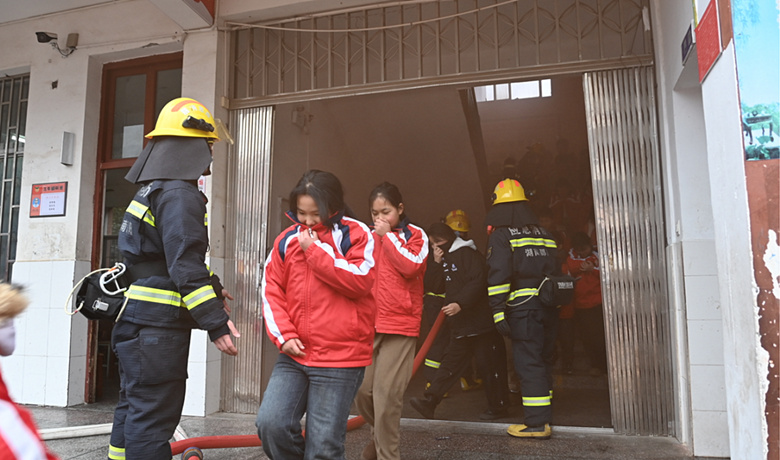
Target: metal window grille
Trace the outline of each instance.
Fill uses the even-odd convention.
[[[12,77],[0,78],[0,165],[2,169],[2,187],[0,187],[0,280],[10,281],[16,253],[21,187],[23,156],[25,144],[26,118],[29,87],[29,75],[21,75]]]
[[[527,77],[632,66],[652,63],[652,44],[647,0],[520,0],[508,3],[502,0],[457,0],[445,2],[421,2],[281,20],[275,24],[245,25],[234,24],[232,65],[231,108],[259,107],[263,102],[342,95],[349,88],[386,91],[423,85],[471,81],[499,80],[521,76]]]

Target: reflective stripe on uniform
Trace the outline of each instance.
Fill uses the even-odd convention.
[[[174,291],[134,285],[131,285],[126,292],[125,296],[131,299],[168,305],[177,306],[183,306],[181,297],[179,293]]]
[[[519,297],[526,296],[533,296],[538,295],[538,288],[523,288],[525,289],[520,289],[512,292],[509,297],[509,302]]]
[[[439,297],[444,298],[445,296],[445,294],[440,294],[432,292],[428,292],[424,294],[427,295]]]
[[[204,218],[204,224],[207,228],[208,226],[208,213],[205,213]]]
[[[155,225],[155,221],[154,217],[149,210],[149,207],[140,203],[140,202],[133,200],[128,206],[126,210],[128,213],[142,220],[150,225],[154,227]]]
[[[441,363],[430,359],[425,359],[425,366],[432,368],[437,369],[440,367]]]
[[[185,296],[183,300],[189,310],[194,308],[209,300],[217,297],[212,286],[208,285],[200,288]]]
[[[108,458],[112,460],[124,460],[125,458],[125,448],[116,447],[109,444]]]
[[[543,246],[551,248],[558,248],[554,240],[545,238],[520,238],[510,240],[511,246],[515,248],[527,246]]]
[[[551,405],[551,396],[543,396],[541,397],[522,397],[524,407],[525,406],[547,406]]]
[[[505,294],[509,292],[510,290],[510,284],[508,283],[506,284],[499,285],[493,286],[489,286],[488,289],[488,295],[494,295]]]
[[[502,310],[501,312],[496,313],[493,315],[494,323],[497,323],[501,321],[505,320],[505,314]]]

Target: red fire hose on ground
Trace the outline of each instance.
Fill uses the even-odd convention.
[[[189,451],[183,458],[186,459],[203,459],[200,449],[256,447],[263,445],[257,435],[224,435],[222,436],[206,436],[189,438],[171,443],[172,454],[177,455],[182,452]],[[424,361],[427,354],[445,318],[444,312],[440,312],[435,321],[426,339],[414,359],[412,376],[414,375]],[[348,420],[347,427],[348,431],[361,427],[366,422],[361,415]]]

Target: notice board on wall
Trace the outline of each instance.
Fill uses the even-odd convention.
[[[65,209],[67,193],[67,182],[55,182],[53,183],[32,184],[32,190],[30,208],[30,217],[44,217],[65,216]]]

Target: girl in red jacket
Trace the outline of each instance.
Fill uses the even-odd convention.
[[[263,313],[268,335],[281,351],[259,408],[256,424],[265,453],[269,458],[282,460],[312,458],[345,459],[344,445],[350,406],[363,379],[365,367],[371,363],[374,332],[375,307],[371,293],[374,282],[374,240],[366,224],[346,216],[341,183],[332,173],[315,170],[306,172],[291,193],[289,218],[294,222],[278,236],[267,259],[262,284]],[[306,412],[306,437],[302,437],[301,420]]]
[[[589,236],[581,231],[573,235],[571,240],[572,248],[563,267],[563,271],[576,278],[573,303],[574,311],[574,323],[589,359],[590,369],[589,373],[594,376],[603,375],[607,370],[603,312],[602,307],[602,294],[600,280],[600,270],[598,254],[594,249]]]
[[[0,459],[7,460],[58,460],[56,456],[49,451],[41,439],[31,414],[24,408],[15,403],[12,399],[0,372]],[[29,301],[18,287],[5,283],[0,283],[0,356],[8,356],[12,354],[15,348],[15,333],[13,323],[13,318],[27,308]]]
[[[373,359],[373,364],[366,369],[366,374],[356,400],[358,411],[372,427],[372,439],[363,451],[362,459],[399,459],[400,420],[403,404],[403,396],[412,375],[415,348],[420,329],[423,300],[423,280],[428,252],[428,239],[426,233],[419,227],[410,223],[404,212],[403,198],[395,185],[384,182],[371,191],[369,205],[374,224],[374,234],[376,247],[377,275],[374,291],[377,311]]]

